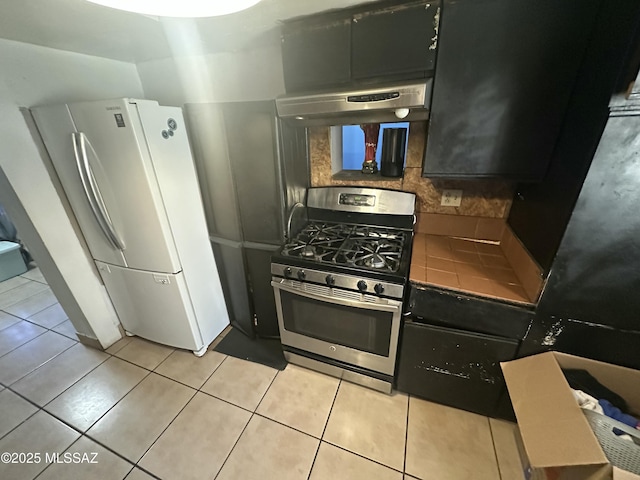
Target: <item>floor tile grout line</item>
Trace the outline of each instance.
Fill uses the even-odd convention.
[[[0,308],[0,312],[13,317],[19,320],[23,320],[23,319],[15,315],[5,311],[1,309]],[[0,328],[0,332],[5,329],[10,327],[12,325],[9,325],[9,327],[5,327],[1,329]]]
[[[200,392],[202,388],[215,373],[226,360],[228,357],[227,355],[223,354],[225,357],[214,369],[211,373],[202,384],[197,388],[182,382],[159,372],[156,370],[172,355],[177,351],[186,351],[182,349],[177,349],[168,356],[157,366],[154,368],[153,372],[164,377],[177,382],[181,384],[195,389]],[[208,351],[213,351],[212,349]],[[206,393],[205,391],[201,393]]]
[[[344,447],[334,443],[328,440],[324,439],[324,436],[333,407],[332,405],[329,416],[327,420],[327,424],[325,426],[325,430],[322,435],[321,443],[324,442],[337,448],[344,451],[364,459],[382,466],[386,468],[390,469],[403,475],[407,472],[402,471],[373,459],[372,459],[361,454],[348,449]],[[334,400],[334,404],[338,393],[337,391]],[[341,380],[339,386],[343,385],[342,384],[343,380]]]
[[[31,320],[29,319],[36,315],[43,312],[48,309],[53,307],[56,305],[60,305],[61,309],[62,307],[59,302],[57,302],[47,307],[42,310],[31,315],[27,318],[21,320],[27,321],[33,324],[49,330],[54,330],[52,329],[56,328],[67,321],[70,321],[68,315],[65,319],[58,323],[50,327],[46,327]],[[66,313],[63,308],[63,312],[64,312],[66,316]]]
[[[409,475],[407,473],[373,459],[372,459],[361,454],[348,449],[344,447],[327,440],[321,440],[321,444],[323,442],[328,444],[341,450],[363,459],[381,466],[403,475]]]
[[[4,305],[1,310],[6,313],[12,314],[11,313],[6,311],[6,309],[16,305],[19,303],[26,301],[37,295],[38,295],[46,291],[44,288],[43,290],[36,292],[36,293],[9,305]],[[31,314],[30,316],[34,315],[53,305],[54,304],[51,304],[38,311]],[[56,304],[54,303],[59,303],[56,297],[56,302],[53,303]],[[50,289],[51,291],[50,287],[46,286]],[[50,292],[53,293],[53,291]],[[54,296],[55,298],[55,293]]]
[[[80,433],[80,436],[76,439],[67,447],[60,453],[63,453],[70,448],[84,437],[90,441],[95,443],[116,456],[130,464],[132,468],[128,471],[127,475],[129,475],[135,466],[131,461],[123,457],[119,454],[97,441],[76,429],[72,427],[70,427]],[[37,475],[33,480],[37,480],[45,471],[54,464],[49,464],[46,468],[39,473]],[[62,421],[53,415],[52,416],[60,421]],[[70,426],[66,424],[66,422],[65,425]],[[122,479],[126,478],[126,476]]]
[[[15,392],[7,388],[7,390],[8,390],[17,395],[21,397],[21,398],[37,408],[37,410],[24,419],[18,424],[5,433],[4,435],[0,436],[0,440],[4,439],[6,437],[14,431],[40,411],[42,408],[37,406],[27,399],[21,396]]]
[[[110,358],[106,358],[99,363],[66,388],[60,393],[50,400],[40,408],[44,408],[72,387],[98,368],[100,366],[106,362]],[[13,385],[18,382],[30,375],[43,366],[49,362],[47,362],[31,372],[12,384]],[[62,352],[58,355],[61,355],[75,346],[80,343],[78,342],[74,345]],[[14,393],[18,393],[16,390],[11,389]]]
[[[494,435],[493,427],[489,418],[487,418],[488,425],[492,440],[492,444],[494,452],[494,456],[496,461],[496,466],[498,471],[499,479],[502,480],[502,472],[500,467],[500,463],[497,452],[495,436]]]
[[[78,380],[64,390],[64,391],[57,395],[43,406],[39,405],[29,398],[22,393],[12,388],[13,384],[9,385],[10,386],[5,385],[6,390],[10,391],[38,409],[38,411],[43,410],[46,414],[50,415],[60,421],[64,424],[77,431],[83,434],[83,432],[76,427],[69,423],[64,420],[46,409],[47,406],[64,393],[77,383],[83,379],[101,365],[105,363],[109,359],[107,358]],[[9,432],[8,432],[0,438],[1,439],[7,436]],[[27,376],[24,377],[20,377],[22,378],[13,383],[16,383]],[[37,411],[28,417],[29,418],[37,413]],[[35,372],[37,368],[28,374]],[[15,430],[16,427],[11,430],[11,431]],[[66,351],[74,346],[68,348]],[[25,419],[21,424],[24,423]]]
[[[10,313],[0,309],[0,312],[4,313],[13,317],[21,321],[25,321],[44,329],[51,330],[57,327],[69,319],[68,317],[64,320],[57,324],[52,327],[47,327],[30,320],[30,318],[54,306],[60,302],[55,303],[44,308],[44,309],[32,314],[27,318],[23,318],[15,314]],[[17,322],[1,329],[0,328],[0,333],[6,329],[16,325]]]
[[[320,440],[316,449],[309,473],[306,480],[309,480],[313,471],[318,454],[323,441],[324,436],[330,419],[332,411],[336,401],[343,380],[340,379],[330,408],[322,432],[320,436]]]
[[[230,457],[233,453],[244,433],[247,427],[251,421],[257,414],[255,412],[271,387],[275,379],[278,375],[279,371],[274,376],[271,381],[255,408],[251,413],[251,415],[249,419],[242,430],[242,431],[236,440],[233,446],[226,457],[224,461],[221,465],[213,480],[217,479],[227,462]],[[206,391],[202,393],[207,393]],[[218,398],[217,396],[213,398]],[[230,401],[226,403],[231,403]],[[227,354],[227,358],[229,357]],[[261,417],[261,415],[257,415]]]
[[[135,463],[139,468],[145,469],[138,464],[157,442],[160,438],[170,427],[173,423],[178,417],[186,408],[193,400],[198,393],[198,391],[194,389],[194,393],[185,404],[177,413],[171,420],[158,436],[154,439],[150,446],[149,446]]]
[[[46,328],[45,330],[34,337],[10,350],[0,356],[0,359],[9,354],[26,345],[32,341],[45,334],[49,331]],[[2,331],[0,331],[0,336],[2,333]],[[18,324],[15,324],[11,326],[14,326]],[[21,320],[24,321],[26,320]]]
[[[220,466],[219,470],[216,473],[212,480],[216,480],[222,471],[228,460],[233,453],[238,444],[240,440],[244,434],[249,424],[255,415],[253,412],[252,414],[240,433],[237,438],[225,459]]]
[[[288,428],[297,432],[303,434],[312,438],[316,440],[321,440],[321,438],[315,436],[307,432],[303,431],[298,428],[292,426],[259,413],[255,412],[252,413],[257,416],[275,423]]]
[[[85,434],[92,428],[102,419],[114,408],[147,378],[154,372],[147,371],[149,372],[145,375],[130,389],[117,401],[110,407],[97,419],[85,430]]]
[[[63,353],[65,352],[80,342],[75,341],[72,345],[64,349],[42,363],[35,368],[20,377],[9,384],[4,384],[6,388],[8,388],[21,380],[46,364]],[[21,346],[21,347],[42,336],[48,332],[43,332],[43,334],[38,336],[26,343]],[[70,340],[69,338],[63,335],[56,332],[52,332],[65,338]],[[5,357],[6,355],[2,356],[1,358]],[[12,352],[16,350],[15,348]]]
[[[75,442],[83,436],[81,434],[79,437],[75,439],[66,447],[60,451],[55,453],[59,455],[63,453],[68,449],[74,444],[77,443]],[[43,472],[53,465],[51,462],[49,465],[48,465],[34,477],[34,480],[44,473]]]
[[[10,304],[3,305],[0,310],[3,310],[7,308],[23,301],[46,290],[47,289],[42,289],[28,296]],[[39,283],[41,285],[46,285],[50,290],[50,286],[48,284],[44,284],[31,280],[28,281],[30,282],[19,285],[4,292],[0,293],[0,296],[17,289],[26,287],[31,282],[35,283]]]
[[[217,400],[223,401],[225,403],[230,405],[241,409],[253,415],[255,412],[245,407],[235,404],[230,401],[223,398],[219,397],[214,394],[202,390],[198,390],[199,392],[209,396]]]
[[[18,317],[21,318],[22,320],[29,321],[28,318],[29,318],[36,315],[53,306],[57,303],[59,303],[56,298],[56,302],[46,306],[40,310],[37,311],[32,313],[26,318]],[[5,311],[5,313],[10,313]],[[14,314],[14,316],[18,316],[16,315]],[[29,323],[33,323],[35,322],[31,322]],[[48,327],[44,327],[42,328],[46,328]],[[41,293],[43,292],[38,292]]]
[[[67,322],[65,321],[70,321],[69,318],[64,318],[66,319],[57,324],[51,327],[46,327],[31,320],[27,319],[21,319],[24,321],[28,322],[32,324],[51,331],[54,331],[54,328],[58,328],[61,324]],[[58,333],[60,332],[56,332],[54,333]],[[49,308],[51,307],[46,307]]]
[[[261,397],[256,406],[254,410],[254,413],[256,413],[273,384],[278,376],[282,371],[277,369],[276,373],[271,380],[268,387],[267,388]]]

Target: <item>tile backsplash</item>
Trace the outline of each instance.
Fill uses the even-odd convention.
[[[417,195],[417,212],[497,218],[506,218],[509,212],[515,187],[510,181],[477,179],[469,180],[445,179],[431,179],[422,177],[422,161],[426,136],[426,122],[411,122],[410,127],[404,174],[403,178],[395,178],[371,180],[358,180],[334,179],[332,175],[330,131],[330,127],[313,127],[309,129],[309,142],[312,186],[354,185],[407,191]],[[440,202],[443,189],[457,189],[464,190],[461,205],[457,207],[441,206]]]

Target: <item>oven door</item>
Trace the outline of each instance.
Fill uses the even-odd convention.
[[[386,299],[345,290],[298,282],[274,277],[272,283],[275,295],[281,341],[285,345],[391,376],[394,376],[400,323],[403,304],[398,300]]]

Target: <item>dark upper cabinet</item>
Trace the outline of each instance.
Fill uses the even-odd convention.
[[[437,44],[437,28],[440,0],[401,1],[381,2],[379,8],[373,9],[369,6],[361,7],[307,17],[284,23],[282,31],[282,46],[283,68],[286,92],[290,93],[333,88],[351,84],[369,83],[382,83],[398,80],[408,80],[430,76],[434,67]]]
[[[302,20],[288,23],[283,26],[282,41],[283,73],[287,92],[305,91],[325,87],[331,87],[349,83],[351,76],[350,63],[351,21],[349,17],[331,15],[325,17]]]
[[[414,77],[425,76],[434,68],[437,43],[437,25],[439,17],[439,0],[426,2],[421,1],[354,14],[352,18],[352,46],[351,69],[353,79],[369,79],[377,77],[394,77],[408,74]]]
[[[504,177],[525,181],[540,181],[544,176],[563,122],[565,111],[593,28],[600,0],[540,0],[533,2],[526,0],[444,0],[442,7],[430,121],[424,161],[423,176],[472,177]]]

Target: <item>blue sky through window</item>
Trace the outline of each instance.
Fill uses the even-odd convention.
[[[361,170],[364,159],[365,152],[364,141],[364,133],[359,125],[342,126],[343,170]],[[395,123],[381,123],[376,154],[376,159],[379,168],[382,150],[383,129],[388,128],[409,128],[409,122],[397,122]]]

